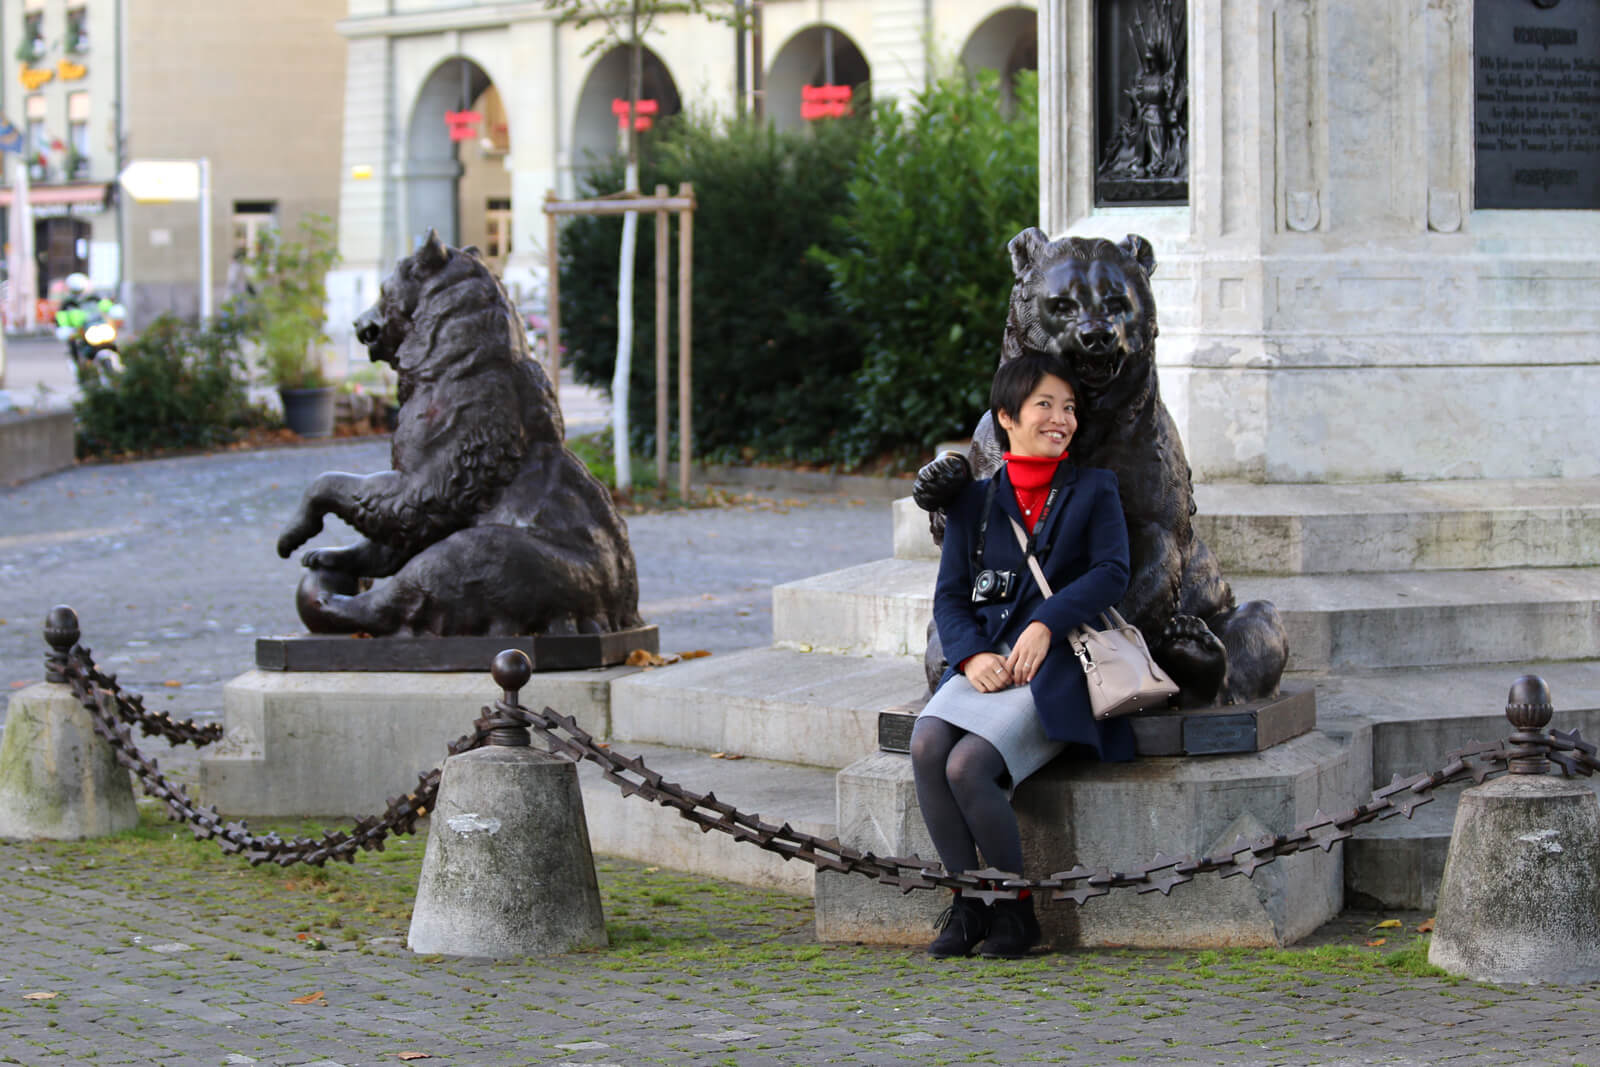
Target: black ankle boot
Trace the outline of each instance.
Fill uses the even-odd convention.
[[[957,895],[951,904],[939,917],[935,925],[940,932],[929,948],[930,955],[937,957],[964,957],[970,955],[974,947],[985,938],[989,931],[992,911],[989,905]]]
[[[999,900],[993,906],[988,936],[983,945],[982,956],[998,958],[1021,958],[1042,941],[1042,933],[1035,914],[1033,900],[1030,896],[1019,900]]]

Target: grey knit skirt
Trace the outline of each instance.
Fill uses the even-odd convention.
[[[981,693],[974,688],[964,675],[956,674],[935,693],[920,714],[941,719],[960,729],[976,734],[994,746],[1004,758],[1012,789],[1065,749],[1065,743],[1050,740],[1040,723],[1029,685],[1020,685],[993,693]]]

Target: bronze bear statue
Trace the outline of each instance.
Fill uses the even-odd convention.
[[[1134,234],[1122,242],[1068,237],[1052,241],[1038,228],[1028,228],[1008,243],[1015,277],[1002,344],[1001,362],[1028,352],[1046,352],[1061,358],[1079,385],[1078,408],[1080,424],[1069,451],[1076,465],[1109,469],[1117,475],[1129,535],[1131,583],[1118,609],[1145,634],[1156,659],[1181,687],[1185,706],[1244,702],[1274,696],[1287,660],[1287,637],[1276,608],[1267,600],[1237,604],[1213,554],[1191,527],[1195,510],[1191,474],[1177,430],[1159,394],[1154,343],[1158,330],[1149,277],[1155,266],[1151,244]],[[919,471],[913,496],[929,512],[936,540],[942,540],[943,508],[971,478],[992,475],[1002,460],[988,412],[978,424],[969,456],[948,452]],[[943,655],[930,633],[929,666]]]
[[[611,633],[640,625],[636,568],[626,529],[607,490],[565,445],[562,416],[547,374],[530,356],[524,331],[505,291],[474,248],[450,249],[433,234],[384,281],[378,302],[355,321],[356,333],[373,358],[398,370],[400,409],[391,447],[392,470],[364,476],[330,471],[315,479],[276,547],[285,558],[321,530],[325,514],[338,515],[364,537],[352,546],[307,551],[296,603],[302,619],[312,632],[455,636]]]

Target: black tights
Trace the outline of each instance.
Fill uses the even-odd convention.
[[[990,866],[1021,875],[1022,853],[1018,821],[1002,782],[1008,773],[999,750],[982,738],[929,715],[917,719],[911,741],[911,753],[917,794],[923,817],[943,866],[952,874],[979,868],[978,849]]]

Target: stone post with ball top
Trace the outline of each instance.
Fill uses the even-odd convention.
[[[519,650],[507,650],[496,656],[491,673],[505,695],[496,705],[499,719],[485,746],[446,759],[430,828],[407,945],[416,953],[503,958],[556,954],[608,944],[575,764],[531,745],[528,730],[510,719],[520,689],[531,679],[531,661]]]
[[[1461,797],[1439,893],[1435,929],[1429,951],[1429,962],[1459,976],[1494,983],[1571,984],[1600,980],[1600,800],[1585,783],[1548,777],[1550,740],[1543,732],[1553,713],[1549,689],[1541,678],[1530,675],[1519,678],[1509,693],[1506,715],[1516,730],[1509,739],[1509,775],[1466,790]]]
[[[79,621],[71,607],[57,606],[49,612],[43,631],[50,650],[46,658],[46,680],[17,691],[10,697],[0,749],[0,838],[71,840],[106,835],[133,827],[139,821],[128,772],[118,764],[110,745],[94,731],[93,719],[66,682],[68,655],[80,637]]]

